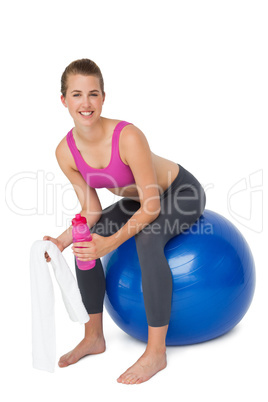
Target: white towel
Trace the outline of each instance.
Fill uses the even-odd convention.
[[[32,316],[32,340],[33,368],[54,372],[56,356],[55,314],[54,313],[54,297],[53,286],[48,267],[44,254],[46,250],[51,258],[51,262],[56,278],[61,290],[64,303],[71,320],[76,322],[85,323],[89,321],[89,316],[84,306],[77,283],[64,257],[56,245],[50,241],[46,241],[38,240],[33,243],[30,253],[30,268],[31,290]]]

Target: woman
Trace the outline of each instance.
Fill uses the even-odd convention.
[[[199,182],[186,170],[180,165],[152,153],[145,136],[138,128],[128,122],[106,118],[101,116],[105,96],[103,78],[100,69],[92,60],[83,59],[72,62],[64,71],[61,81],[62,103],[67,108],[74,121],[74,127],[57,146],[56,155],[60,167],[72,184],[82,207],[81,215],[85,216],[93,238],[91,242],[83,243],[84,249],[78,248],[81,243],[75,243],[72,248],[75,256],[82,261],[96,260],[96,267],[90,270],[82,271],[76,266],[76,274],[83,301],[91,319],[85,326],[85,337],[75,349],[60,358],[59,367],[65,367],[76,362],[85,355],[105,352],[105,342],[102,323],[103,302],[105,291],[105,279],[100,258],[118,247],[134,235],[142,274],[142,283],[148,326],[148,343],[145,351],[138,361],[118,378],[118,382],[129,384],[140,383],[146,381],[159,371],[166,367],[166,349],[165,342],[170,316],[172,292],[172,275],[164,253],[164,247],[168,240],[186,229],[198,219],[204,210],[205,202],[205,193]],[[123,198],[114,204],[103,210],[95,188],[104,188]],[[44,240],[52,240],[62,251],[72,243],[71,227],[55,239],[45,235]],[[50,258],[46,252],[46,260],[50,262]]]

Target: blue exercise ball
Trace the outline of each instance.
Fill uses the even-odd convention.
[[[243,236],[233,224],[221,215],[209,210],[205,210],[202,216],[186,231],[174,237],[167,243],[164,251],[172,273],[173,281],[173,291],[170,322],[166,340],[166,345],[182,345],[200,343],[221,336],[233,328],[243,317],[251,304],[255,287],[255,270],[253,257],[249,247]],[[106,285],[105,306],[113,321],[126,333],[142,341],[147,342],[148,336],[148,329],[143,298],[141,279],[141,273],[134,236],[115,250],[102,258],[103,265],[106,277]]]

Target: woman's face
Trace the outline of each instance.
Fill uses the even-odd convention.
[[[61,100],[64,106],[68,108],[69,112],[73,119],[75,124],[85,126],[90,126],[99,119],[102,111],[102,107],[105,99],[105,93],[103,96],[100,86],[98,77],[92,76],[86,76],[78,74],[73,74],[68,76],[67,82],[67,86],[66,97],[61,96]]]

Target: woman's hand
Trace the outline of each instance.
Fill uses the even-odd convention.
[[[45,236],[44,235],[43,240],[48,240],[52,242],[58,247],[61,252],[64,250],[64,246],[63,245],[58,239],[50,237],[51,236]],[[51,260],[51,259],[47,252],[45,252],[44,257],[45,255],[46,262],[50,262]]]
[[[74,254],[78,259],[82,261],[86,261],[95,260],[107,254],[115,249],[116,247],[113,242],[111,237],[105,237],[92,233],[92,241],[88,242],[79,242],[73,243],[72,249]]]

